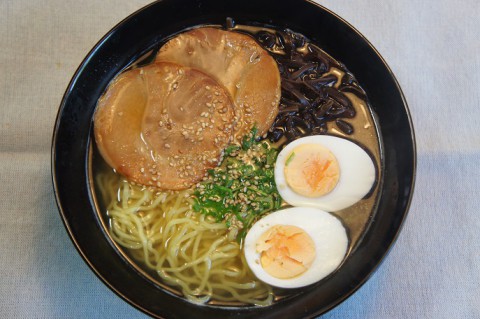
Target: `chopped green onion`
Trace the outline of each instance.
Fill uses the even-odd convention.
[[[285,163],[285,166],[288,166],[291,161],[292,161],[295,156],[295,152],[292,152],[287,159]]]
[[[279,209],[283,202],[275,186],[274,173],[274,164],[278,155],[278,150],[274,148],[266,141],[257,141],[255,128],[242,139],[241,146],[231,145],[225,149],[223,162],[218,167],[208,171],[208,176],[194,192],[195,201],[192,207],[195,211],[213,217],[219,222],[225,222],[228,228],[235,227],[239,229],[239,239],[245,236],[246,232],[255,221],[268,212]]]

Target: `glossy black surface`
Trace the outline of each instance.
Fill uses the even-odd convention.
[[[266,0],[244,1],[206,0],[164,0],[146,7],[127,18],[106,35],[88,55],[75,74],[66,92],[59,111],[52,144],[52,172],[55,191],[60,212],[68,232],[80,254],[100,279],[119,295],[136,307],[153,316],[172,318],[273,318],[281,315],[286,318],[314,317],[327,311],[338,304],[358,289],[378,266],[394,242],[406,215],[412,195],[415,175],[415,148],[413,131],[405,100],[393,75],[375,49],[355,30],[337,16],[316,4],[305,1],[286,1]],[[375,219],[361,243],[337,273],[319,285],[308,287],[299,295],[267,307],[224,308],[195,305],[162,290],[133,269],[114,248],[99,221],[92,198],[88,167],[88,148],[91,136],[92,117],[97,100],[112,78],[126,66],[165,38],[186,28],[203,24],[224,24],[226,17],[232,17],[239,24],[265,24],[290,28],[305,35],[336,59],[343,62],[356,77],[368,94],[371,104],[378,115],[384,146],[384,175],[383,192]]]

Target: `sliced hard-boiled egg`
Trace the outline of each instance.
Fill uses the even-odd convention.
[[[346,254],[348,245],[348,237],[345,229],[340,220],[331,214],[317,208],[309,207],[293,207],[271,213],[256,222],[248,232],[244,244],[244,253],[249,266],[257,278],[270,285],[282,288],[296,288],[306,286],[319,281],[335,271],[342,262]]]
[[[318,197],[327,194],[333,190],[338,183],[340,170],[336,157],[326,148],[319,144],[301,144],[294,149],[289,155],[285,163],[284,174],[288,185],[298,194],[308,197]]]
[[[256,244],[256,250],[261,254],[260,261],[263,269],[268,273],[274,277],[282,279],[287,279],[295,277],[305,272],[311,265],[316,256],[315,249],[315,244],[313,240],[303,229],[296,226],[288,225],[274,225],[261,235]]]
[[[345,139],[332,136],[319,135],[300,138],[290,143],[279,153],[275,168],[275,181],[281,197],[289,204],[295,206],[306,206],[317,207],[327,211],[337,211],[348,207],[359,201],[371,190],[376,178],[376,172],[374,164],[370,156],[358,145]]]

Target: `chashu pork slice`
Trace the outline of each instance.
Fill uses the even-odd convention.
[[[172,62],[198,69],[212,76],[220,83],[225,86],[232,96],[235,103],[235,111],[237,119],[235,130],[235,137],[237,141],[249,132],[253,125],[257,126],[259,136],[265,134],[271,126],[277,114],[281,91],[281,83],[278,67],[274,59],[250,36],[237,32],[208,27],[203,27],[184,32],[173,38],[163,45],[157,54],[156,61],[163,61]]]
[[[103,97],[99,100],[94,118],[94,132],[97,145],[103,157],[110,166],[131,181],[144,185],[171,190],[177,190],[189,188],[204,177],[207,169],[217,166],[223,150],[232,140],[234,117],[233,102],[229,93],[214,79],[201,71],[171,63],[156,63],[144,67],[127,71],[119,75],[109,86]]]

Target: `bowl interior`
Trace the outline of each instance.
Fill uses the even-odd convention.
[[[393,75],[381,57],[362,35],[339,17],[324,8],[307,1],[286,1],[260,0],[256,1],[190,0],[164,0],[152,4],[135,13],[120,23],[101,40],[87,56],[75,74],[66,92],[58,114],[52,146],[52,165],[53,179],[57,200],[64,223],[79,253],[102,281],[123,298],[139,309],[153,316],[183,318],[195,313],[195,318],[226,318],[238,316],[272,318],[281,313],[287,317],[309,317],[324,313],[345,299],[361,286],[380,263],[395,240],[407,212],[412,195],[415,173],[415,147],[412,126],[405,100]],[[205,24],[224,25],[226,17],[232,17],[237,24],[262,25],[289,28],[306,36],[336,59],[344,63],[365,90],[377,115],[384,148],[384,178],[375,218],[361,242],[336,274],[319,284],[307,287],[300,294],[268,307],[247,307],[227,308],[195,305],[161,289],[131,266],[114,247],[99,220],[93,195],[89,168],[92,118],[97,100],[113,77],[135,60],[172,35],[190,27]]]

